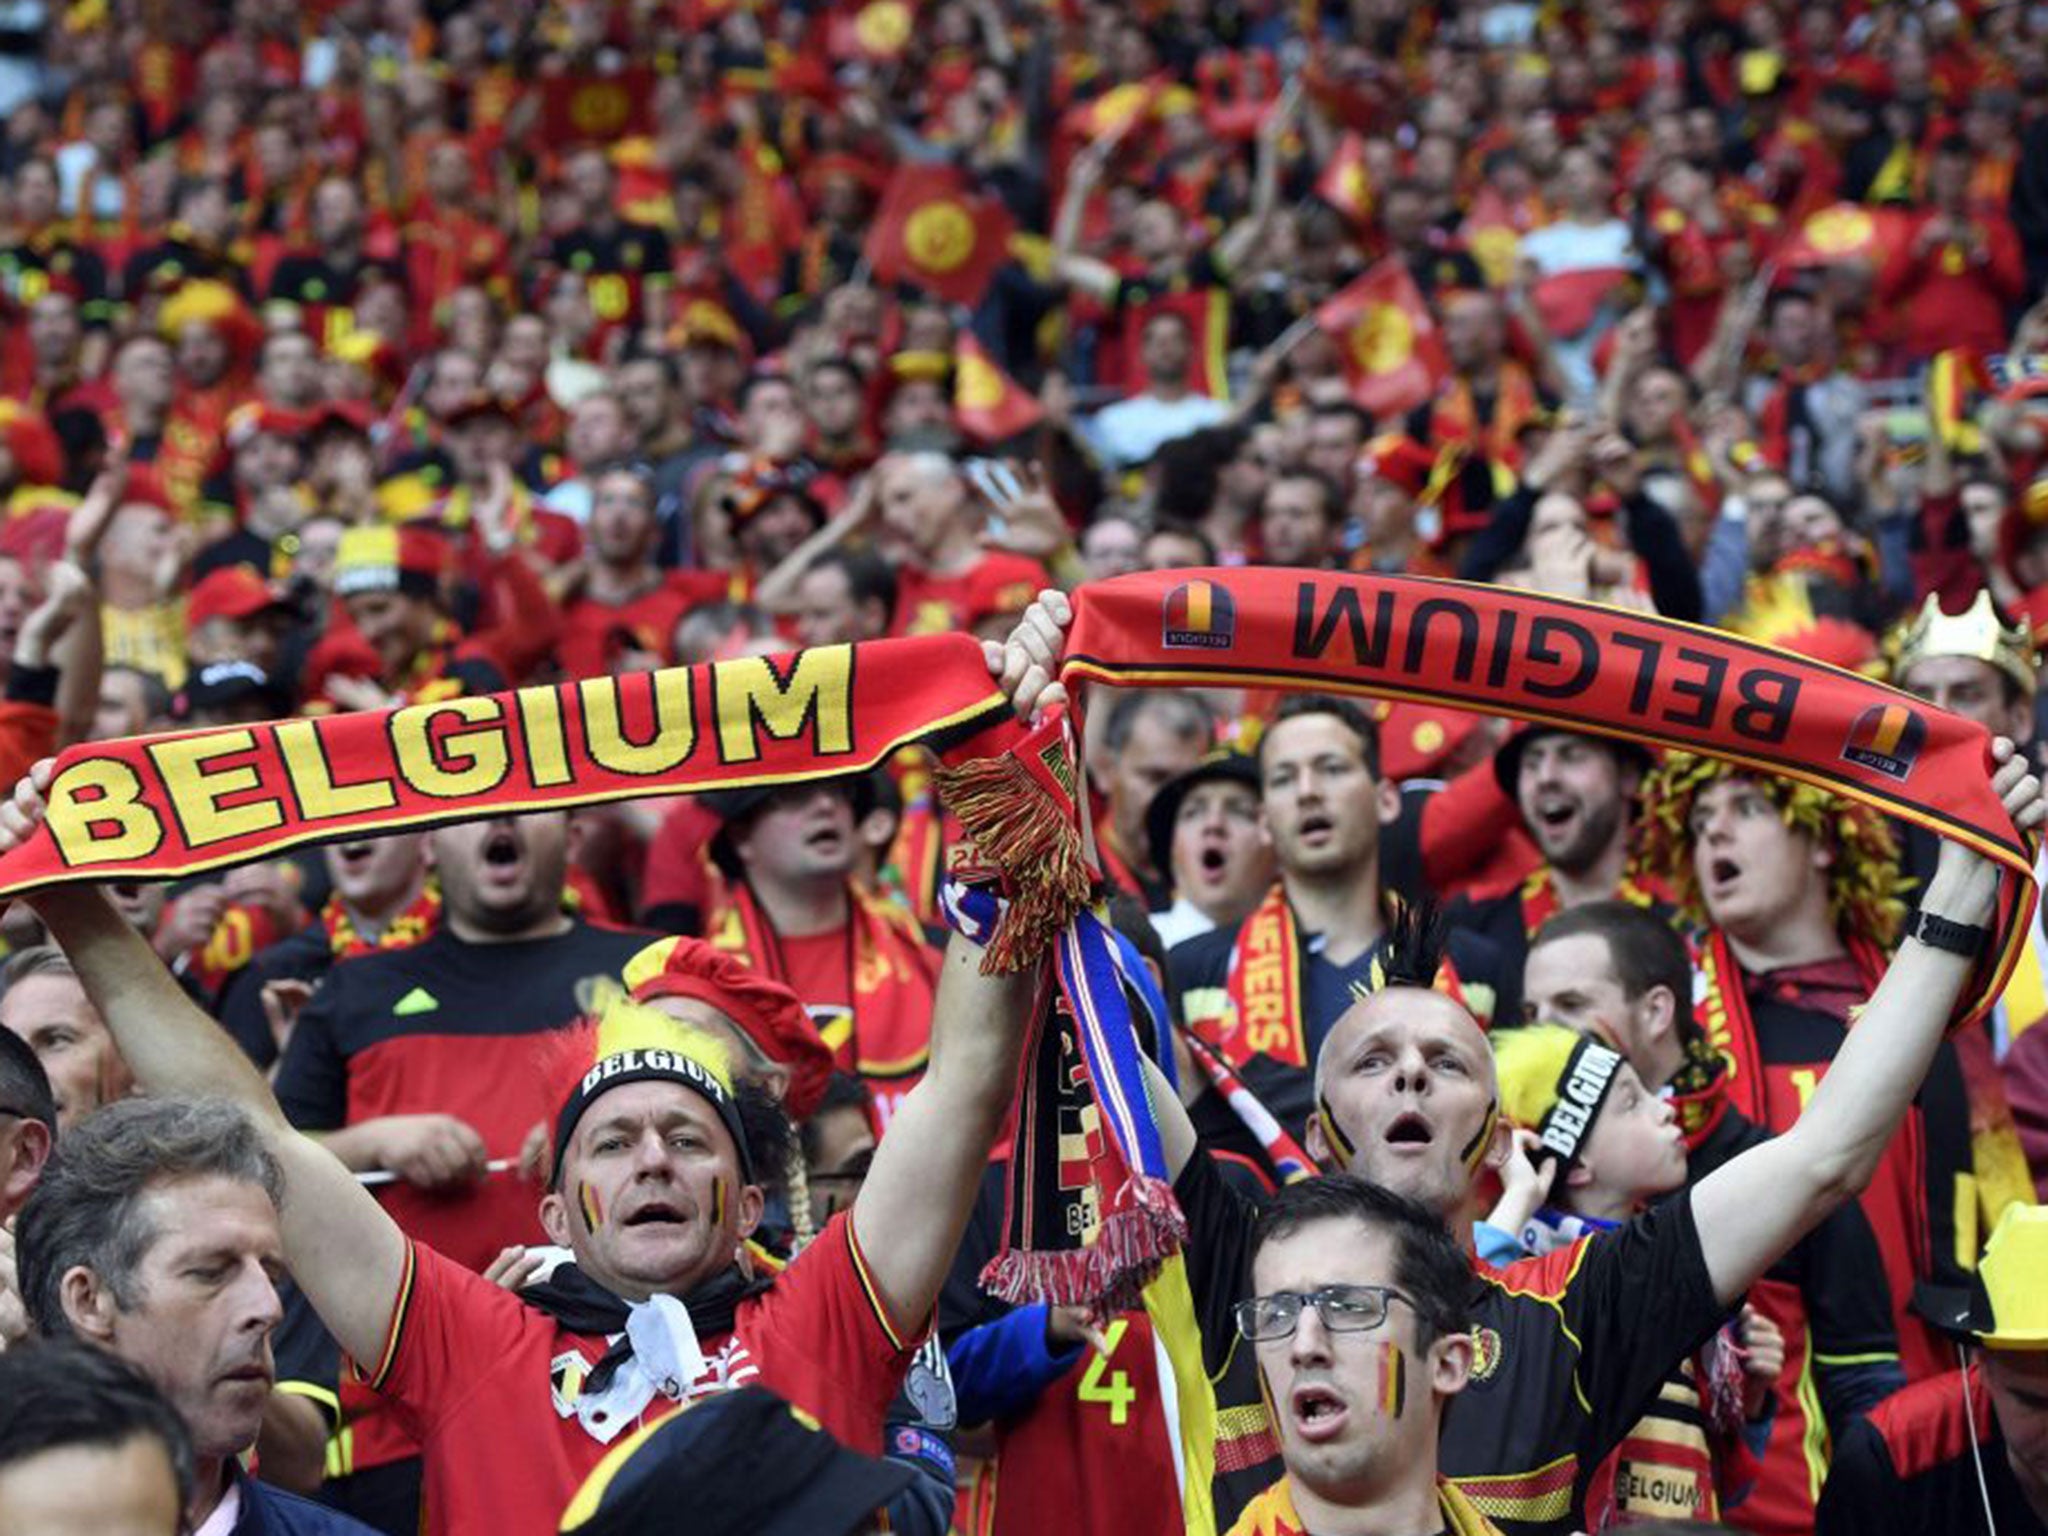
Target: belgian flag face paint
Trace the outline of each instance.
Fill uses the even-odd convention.
[[[1497,1100],[1490,1099],[1480,1127],[1474,1137],[1461,1151],[1461,1161],[1468,1175],[1476,1175],[1486,1155],[1499,1119]]]
[[[578,1181],[578,1202],[584,1224],[587,1232],[594,1234],[603,1221],[601,1206],[597,1193],[588,1182]]]
[[[1405,1405],[1405,1354],[1399,1345],[1390,1341],[1381,1341],[1377,1386],[1373,1401],[1381,1416],[1390,1420],[1399,1420]]]
[[[1355,1155],[1355,1147],[1339,1128],[1334,1112],[1326,1095],[1318,1095],[1317,1110],[1324,1137],[1337,1171],[1347,1171]]]
[[[727,1207],[727,1182],[722,1176],[714,1177],[712,1191],[712,1220],[715,1227],[724,1225]]]

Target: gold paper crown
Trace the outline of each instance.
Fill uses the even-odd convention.
[[[1965,657],[1987,663],[2015,685],[2022,697],[2032,698],[2036,687],[2034,646],[2025,624],[2006,625],[1998,615],[1989,592],[1981,589],[1970,607],[1961,614],[1949,615],[1941,609],[1938,595],[1930,595],[1913,619],[1895,629],[1891,638],[1894,679],[1899,679],[1916,662],[1933,657]]]

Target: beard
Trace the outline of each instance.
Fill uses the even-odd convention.
[[[1626,803],[1618,796],[1598,806],[1582,806],[1580,814],[1566,841],[1548,854],[1548,862],[1555,868],[1569,875],[1576,876],[1591,868],[1608,848],[1622,824]]]

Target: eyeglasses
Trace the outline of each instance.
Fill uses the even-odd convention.
[[[1325,1329],[1333,1333],[1370,1331],[1384,1324],[1391,1302],[1398,1300],[1414,1309],[1414,1300],[1385,1285],[1325,1285],[1312,1293],[1278,1292],[1241,1301],[1233,1310],[1239,1334],[1249,1342],[1270,1342],[1293,1337],[1304,1305],[1313,1305]]]

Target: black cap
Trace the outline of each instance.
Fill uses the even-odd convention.
[[[173,699],[172,718],[185,721],[197,713],[228,708],[250,700],[278,715],[288,712],[292,701],[290,688],[255,664],[241,660],[208,664],[194,670],[183,689]]]
[[[1496,750],[1492,765],[1496,781],[1510,800],[1516,799],[1520,763],[1524,752],[1538,738],[1549,735],[1576,735],[1606,746],[1624,766],[1634,765],[1645,776],[1656,768],[1656,759],[1647,747],[1631,740],[1544,724],[1525,723],[1516,726]]]
[[[703,1400],[666,1419],[599,1464],[564,1514],[559,1529],[567,1536],[663,1536],[685,1528],[694,1536],[849,1536],[866,1529],[875,1512],[911,1484],[917,1474],[909,1465],[872,1459],[841,1446],[810,1419],[763,1387],[751,1386]]]
[[[1194,767],[1166,784],[1156,794],[1146,810],[1145,824],[1152,867],[1170,877],[1172,833],[1183,801],[1196,787],[1209,782],[1231,782],[1245,785],[1257,796],[1263,787],[1256,759],[1231,749],[1215,749],[1203,757]]]

